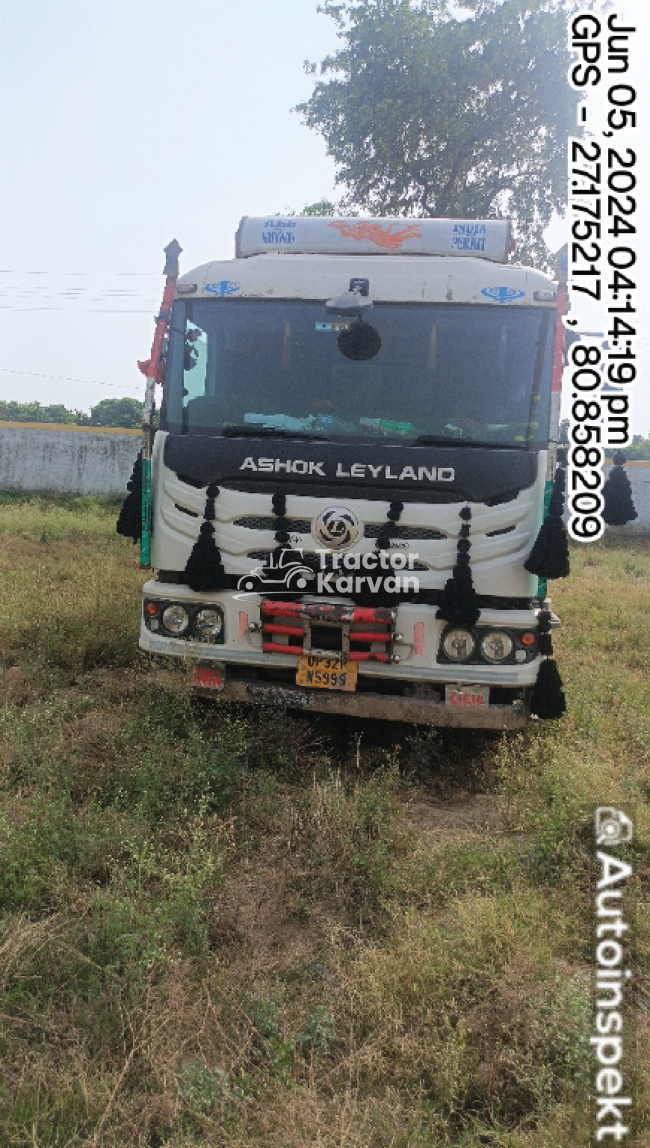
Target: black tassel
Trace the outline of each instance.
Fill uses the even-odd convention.
[[[564,468],[566,464],[566,452],[557,451],[557,467],[547,515],[539,530],[538,535],[530,554],[524,565],[525,569],[541,578],[556,579],[567,577],[570,571],[568,541],[562,517],[564,508],[564,494],[566,486],[566,474]]]
[[[273,494],[272,499],[272,508],[275,515],[280,517],[284,517],[286,513],[286,495],[281,492]]]
[[[530,711],[540,719],[546,720],[559,719],[566,711],[566,701],[562,681],[555,660],[547,658],[541,663],[536,683],[533,688],[529,701]]]
[[[529,700],[530,711],[540,719],[549,720],[560,718],[566,711],[566,701],[563,689],[563,685],[556,662],[552,659],[553,649],[551,633],[551,615],[549,610],[540,610],[538,614],[538,652],[545,656],[545,660],[541,663],[537,679]]]
[[[638,517],[633,501],[631,485],[624,468],[626,457],[623,451],[617,451],[613,457],[614,465],[603,487],[604,506],[603,513],[603,519],[608,526],[622,526]]]
[[[288,523],[286,519],[286,497],[284,493],[276,493],[272,499],[272,505],[273,511],[276,516],[276,528],[275,539],[279,544],[276,550],[276,555],[280,553],[282,549],[286,548],[290,542],[290,535],[288,529]]]
[[[390,550],[391,539],[393,532],[390,528],[399,521],[403,508],[403,504],[400,500],[395,500],[390,503],[387,515],[388,521],[381,526],[379,530],[375,545],[375,550]]]
[[[540,634],[538,642],[538,648],[539,654],[547,657],[553,655],[553,649],[552,640],[550,634]]]
[[[457,566],[453,570],[451,578],[447,580],[436,615],[437,619],[442,619],[453,625],[474,625],[479,618],[480,612],[469,566]]]
[[[116,526],[116,532],[128,538],[132,538],[134,543],[140,540],[142,535],[142,451],[136,458],[131,476],[127,486],[128,493],[121,507]]]
[[[460,516],[464,521],[460,529],[459,540],[457,544],[457,557],[451,578],[447,580],[436,615],[436,619],[442,619],[453,625],[474,625],[480,616],[480,609],[472,578],[469,552],[472,546],[469,540],[471,513],[470,507],[464,507],[460,512]]]
[[[387,522],[380,527],[375,544],[376,551],[389,551],[391,547],[391,538],[395,531],[391,529],[400,519],[404,506],[403,502],[394,499],[390,504],[387,514]],[[399,592],[385,590],[383,584],[387,577],[392,577],[392,571],[382,575],[382,586],[378,593],[372,594],[366,591],[365,596],[360,596],[359,600],[360,604],[390,606],[399,600]]]
[[[184,579],[192,590],[201,592],[218,590],[224,586],[225,573],[221,560],[221,556],[214,537],[215,499],[219,493],[219,488],[215,483],[207,487],[203,522],[200,528],[199,537],[193,548],[184,571]]]
[[[276,517],[276,531],[274,537],[278,544],[272,554],[278,564],[283,550],[287,548],[291,541],[286,518],[286,495],[282,492],[276,492],[272,497],[272,510]],[[271,567],[268,561],[263,568],[264,576],[271,579],[276,577],[277,571]]]

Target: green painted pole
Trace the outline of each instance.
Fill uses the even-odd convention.
[[[166,277],[161,308],[156,318],[156,326],[150,359],[137,364],[146,378],[146,385],[142,427],[142,530],[140,550],[140,565],[144,570],[151,567],[152,502],[151,497],[151,462],[153,435],[153,417],[155,409],[155,392],[156,382],[162,385],[164,376],[163,353],[179,271],[178,258],[183,248],[174,239],[165,249],[166,261],[163,273]]]

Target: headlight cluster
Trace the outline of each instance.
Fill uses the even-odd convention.
[[[224,622],[222,609],[211,605],[191,605],[187,603],[166,603],[149,599],[144,602],[144,613],[145,623],[148,629],[175,637],[205,642],[220,643],[224,642]]]
[[[537,653],[536,635],[532,631],[508,630],[497,628],[468,628],[455,626],[447,628],[442,634],[439,656],[439,661],[457,663],[475,663],[486,662],[493,665],[507,663],[523,663],[533,660]]]

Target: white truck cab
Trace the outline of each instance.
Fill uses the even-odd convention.
[[[144,585],[140,645],[145,651],[189,660],[195,687],[201,694],[322,711],[443,725],[518,728],[529,718],[531,694],[543,659],[550,612],[544,581],[525,567],[545,514],[557,444],[561,372],[558,285],[538,270],[506,262],[512,246],[509,221],[246,217],[239,227],[235,260],[206,263],[178,277],[168,329],[160,423],[151,458],[152,579]]]

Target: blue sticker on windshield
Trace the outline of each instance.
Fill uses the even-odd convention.
[[[223,280],[218,283],[206,284],[204,288],[205,291],[221,297],[233,294],[240,290],[240,285],[227,280]]]
[[[482,289],[481,293],[487,297],[491,298],[495,302],[499,304],[505,304],[513,301],[513,300],[524,296],[525,292],[517,289],[505,287],[491,287]]]

